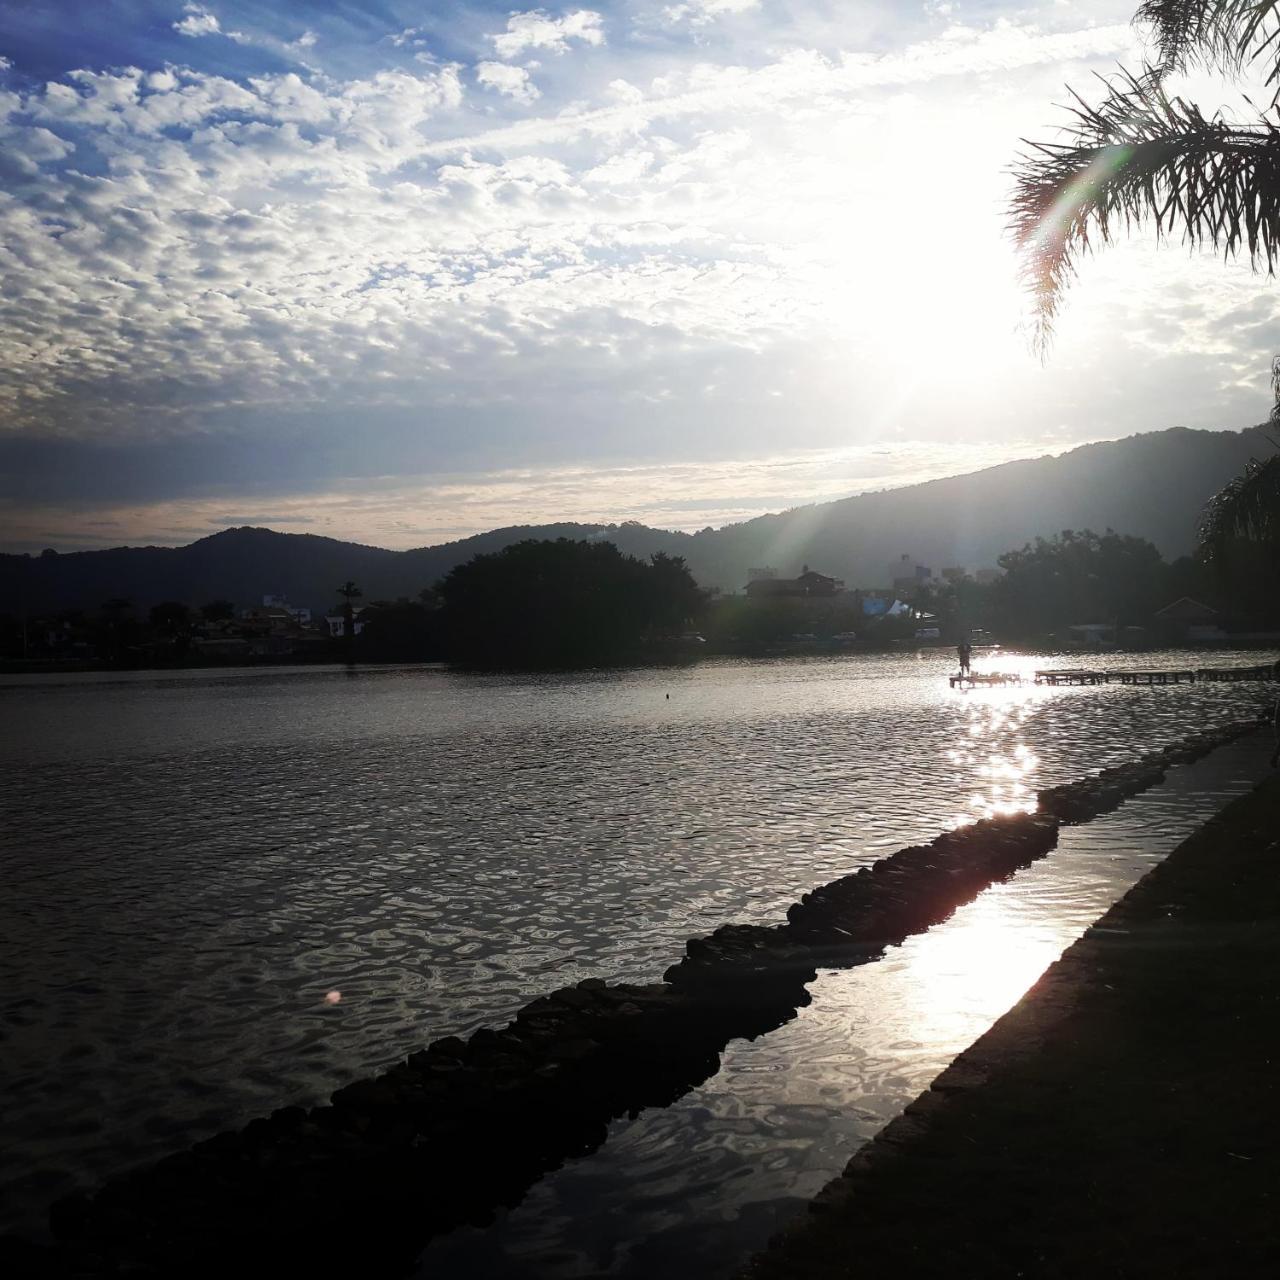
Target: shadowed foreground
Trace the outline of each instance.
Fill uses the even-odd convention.
[[[1271,779],[1224,810],[1146,877],[1054,965],[1024,999],[851,1162],[813,1203],[813,1215],[779,1238],[743,1272],[751,1280],[813,1280],[859,1276],[1251,1276],[1271,1274],[1280,1250],[1280,1103],[1275,1090],[1280,1064],[1280,779]]]

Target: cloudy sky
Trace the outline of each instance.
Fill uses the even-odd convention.
[[[1143,56],[1130,1],[1052,0],[1031,4],[782,0],[639,0],[537,9],[439,0],[69,0],[0,0],[0,548],[12,550],[189,541],[228,524],[255,523],[400,547],[437,542],[494,526],[557,519],[629,519],[685,529],[1173,424],[1236,429],[1266,417],[1268,358],[1280,346],[1275,287],[1243,270],[1138,239],[1086,263],[1045,366],[1030,351],[1003,206],[1020,136],[1053,137],[1064,87]]]

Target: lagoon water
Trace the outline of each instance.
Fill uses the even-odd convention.
[[[708,661],[693,667],[544,677],[473,677],[433,669],[296,669],[11,677],[0,683],[2,950],[0,954],[0,1225],[33,1229],[52,1197],[287,1103],[319,1102],[337,1085],[387,1066],[436,1037],[502,1021],[532,996],[590,975],[651,981],[679,956],[685,939],[729,921],[775,922],[802,891],[961,821],[1030,803],[1034,792],[1264,706],[1266,691],[1250,685],[950,691],[945,654],[776,661]],[[856,1115],[879,1117],[920,1074],[919,1045],[968,1040],[1021,993],[1002,961],[982,981],[1004,1005],[972,1017],[939,998],[928,967],[879,1002],[885,1051],[863,1069],[824,1032],[795,1053],[807,1063],[797,1086],[857,1099]],[[1041,931],[1035,963],[1017,968],[1022,987],[1125,886],[1099,888],[1074,859],[1052,855],[1018,893]],[[785,1027],[753,1069],[782,1088],[788,1077]],[[794,1164],[793,1193],[807,1195],[841,1163],[838,1146],[823,1165]],[[1144,666],[1230,665],[1239,656],[1144,654]],[[1243,786],[1244,763],[1228,768],[1220,794]],[[785,1199],[785,1158],[767,1193]],[[986,666],[1046,666],[1047,659],[1003,659]]]

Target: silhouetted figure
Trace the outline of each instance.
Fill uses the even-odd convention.
[[[970,663],[972,648],[969,642],[965,641],[957,646],[960,668],[960,675],[966,677],[970,675]]]

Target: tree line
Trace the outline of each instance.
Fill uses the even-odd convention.
[[[354,580],[336,587],[332,615],[343,618],[342,635],[312,634],[305,655],[314,660],[381,661],[445,661],[478,668],[565,668],[668,658],[692,629],[706,634],[706,651],[754,652],[791,640],[843,638],[874,649],[912,638],[923,614],[952,643],[981,628],[1003,641],[1040,644],[1063,640],[1073,623],[1149,628],[1159,608],[1187,595],[1254,629],[1280,628],[1280,549],[1269,535],[1247,528],[1226,534],[1216,525],[1215,541],[1198,555],[1166,562],[1152,542],[1112,531],[1066,530],[1001,555],[1002,575],[990,584],[963,577],[918,588],[910,612],[894,617],[869,617],[860,590],[818,600],[752,599],[699,589],[683,559],[659,553],[640,561],[604,541],[524,541],[460,564],[415,599],[366,601]],[[67,611],[52,625],[80,629],[97,660],[117,665],[194,660],[193,635],[249,633],[230,600],[210,601],[196,611],[177,601],[161,602],[140,619],[127,600],[113,598],[92,615]],[[27,649],[17,618],[0,616],[0,652],[12,659]]]

